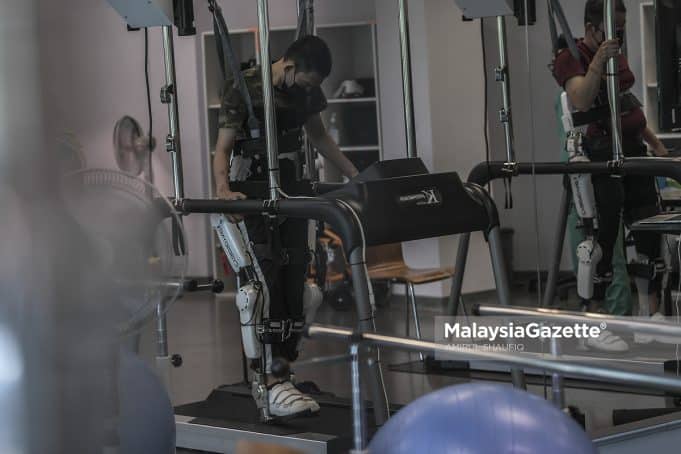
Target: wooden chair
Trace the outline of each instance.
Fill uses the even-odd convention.
[[[367,264],[370,280],[375,281],[386,281],[392,284],[405,284],[407,305],[406,320],[406,336],[410,336],[410,309],[413,316],[417,340],[421,338],[420,322],[416,302],[414,286],[437,282],[451,278],[454,274],[454,269],[450,267],[419,269],[410,268],[405,261],[401,243],[390,244],[371,247],[367,248]],[[424,354],[419,354],[422,361]]]
[[[442,281],[454,276],[454,267],[419,269],[411,268],[406,264],[401,243],[393,243],[384,245],[369,247],[366,254],[369,277],[372,282],[382,281],[391,284],[405,284],[407,308],[406,317],[406,336],[410,336],[410,311],[413,316],[416,335],[417,339],[422,339],[418,312],[415,295],[415,286]],[[347,270],[343,272],[329,270],[327,276],[327,282],[334,283],[344,281],[347,277]],[[332,230],[325,230],[327,237],[340,244],[341,240]],[[419,358],[424,359],[421,353]]]

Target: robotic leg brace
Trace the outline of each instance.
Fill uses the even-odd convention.
[[[584,174],[570,175],[571,188],[576,211],[583,224],[586,238],[577,248],[578,268],[577,285],[578,295],[585,300],[590,300],[594,298],[594,283],[597,278],[596,273],[597,267],[602,258],[602,250],[596,240],[597,223],[596,206],[594,193],[590,175]],[[572,151],[569,147],[570,162],[582,162],[589,160],[581,151]],[[568,139],[568,148],[570,145],[570,139]]]
[[[223,215],[211,215],[211,223],[217,234],[223,249],[232,268],[237,275],[237,286],[236,305],[239,312],[243,347],[245,355],[248,360],[261,360],[260,370],[256,373],[252,385],[254,397],[264,419],[270,418],[266,373],[271,365],[271,350],[263,343],[258,331],[262,326],[263,319],[269,312],[269,291],[263,274],[255,257],[244,223],[236,224],[232,223]]]
[[[603,256],[601,248],[596,240],[597,227],[597,216],[595,196],[590,174],[577,174],[569,176],[575,208],[584,228],[585,240],[578,245],[576,253],[578,260],[577,287],[578,295],[585,300],[592,300],[594,296],[594,282],[603,280],[596,276],[597,267]],[[584,131],[575,126],[572,114],[573,110],[566,92],[561,94],[561,104],[563,128],[567,135],[565,144],[569,162],[590,162],[584,151]]]
[[[230,223],[224,215],[212,215],[211,221],[230,264],[237,275],[238,290],[236,297],[236,304],[239,311],[243,346],[246,358],[250,360],[260,360],[261,364],[252,384],[252,391],[263,420],[268,421],[273,419],[269,407],[269,394],[267,384],[267,375],[272,369],[272,355],[271,346],[263,340],[275,325],[268,321],[270,299],[269,290],[263,273],[257,261],[244,223],[236,224]],[[305,314],[305,323],[312,323],[323,298],[321,290],[315,283],[306,283],[303,295],[303,306]]]

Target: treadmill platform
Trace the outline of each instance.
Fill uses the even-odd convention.
[[[233,453],[237,442],[244,440],[253,442],[291,447],[307,453],[335,453],[346,452],[352,448],[352,411],[349,399],[341,399],[329,394],[313,395],[322,408],[317,416],[299,418],[280,423],[264,424],[259,421],[258,411],[250,391],[250,384],[223,385],[211,392],[206,400],[176,407],[175,414],[177,437],[177,447],[219,453]],[[367,420],[370,432],[374,433],[372,405],[367,401]]]

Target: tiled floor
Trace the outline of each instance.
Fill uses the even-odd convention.
[[[181,354],[184,360],[183,366],[172,371],[171,395],[174,405],[203,400],[213,388],[219,385],[241,381],[240,330],[232,296],[192,295],[174,304],[168,314],[169,343],[171,352]],[[615,408],[647,408],[664,406],[664,400],[660,397],[625,395],[595,391],[567,389],[566,394],[569,403],[577,406],[587,413],[589,425],[592,429],[609,426],[611,422],[611,411]],[[434,389],[453,384],[456,379],[439,376],[429,376],[385,371],[386,385],[391,401],[395,403],[406,403]],[[350,396],[349,372],[346,364],[320,367],[297,369],[297,378],[302,381],[312,380],[324,390],[342,396]],[[394,296],[388,306],[378,310],[377,323],[379,332],[400,335],[404,335],[406,306],[402,296]],[[444,303],[425,301],[419,304],[423,335],[427,339],[433,336],[433,318],[444,313]],[[353,312],[338,312],[327,306],[322,306],[317,317],[317,322],[352,327],[354,323]],[[309,341],[306,345],[301,359],[323,355],[346,353],[342,345]],[[151,360],[154,354],[155,342],[153,326],[144,331],[141,348],[143,356]],[[385,352],[383,359],[385,364],[404,362],[417,357],[400,352]],[[536,304],[536,295],[519,294],[515,299],[515,304],[532,306]],[[467,298],[467,305],[474,303],[495,303],[495,298],[493,294]],[[534,386],[529,390],[540,395],[544,394],[544,387]]]

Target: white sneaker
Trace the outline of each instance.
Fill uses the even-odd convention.
[[[634,332],[634,342],[637,344],[649,344],[653,342],[655,340],[653,336],[649,334],[644,334],[636,332],[635,334]]]
[[[298,414],[307,413],[311,414],[316,413],[320,410],[318,403],[310,397],[302,393],[289,380],[275,385],[268,391],[269,399],[269,407],[270,413],[274,416],[280,417],[293,416]]]
[[[634,335],[634,342],[637,344],[648,344],[654,341],[655,337],[650,334],[645,334],[636,332]],[[659,313],[657,313],[650,317],[650,321],[658,320],[659,322],[659,317],[665,318]],[[641,319],[645,321],[645,318]]]
[[[591,349],[606,352],[615,352],[619,353],[628,351],[630,346],[620,337],[607,330],[602,330],[598,338],[590,338],[586,340],[586,346]]]
[[[681,344],[681,338],[664,336],[654,336],[654,340],[657,342],[667,344]],[[668,322],[667,318],[662,314],[657,312],[651,316],[650,319],[651,322]]]

